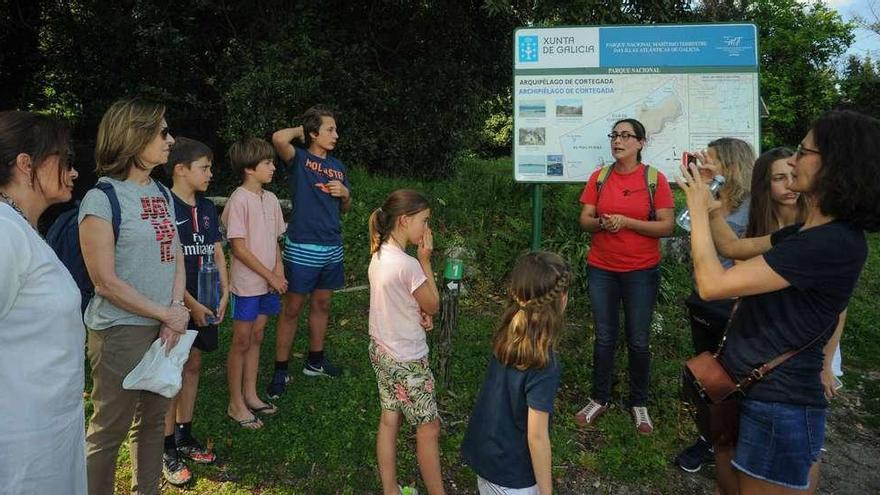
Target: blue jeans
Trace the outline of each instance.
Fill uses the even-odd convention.
[[[626,336],[628,349],[630,406],[647,406],[650,377],[650,359],[649,336],[652,317],[659,286],[659,267],[625,272],[613,272],[587,265],[587,271],[589,288],[596,335],[593,356],[593,385],[592,398],[603,405],[611,399],[612,379],[618,332],[620,302],[623,302]]]

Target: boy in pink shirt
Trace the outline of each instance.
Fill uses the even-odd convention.
[[[263,189],[263,185],[270,183],[274,173],[274,150],[268,142],[254,138],[234,143],[228,151],[231,167],[243,175],[243,183],[231,195],[220,218],[226,229],[233,257],[230,276],[232,299],[233,337],[228,356],[228,383],[230,395],[227,415],[244,428],[257,429],[263,426],[256,414],[271,415],[278,411],[276,406],[261,399],[255,391],[260,349],[265,327],[269,316],[278,314],[280,307],[279,294],[287,290],[278,238],[286,229],[279,201],[274,194]]]

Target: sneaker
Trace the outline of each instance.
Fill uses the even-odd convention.
[[[398,487],[400,495],[418,495],[418,492],[415,487],[407,486],[402,488],[399,484]]]
[[[290,378],[287,370],[275,370],[273,377],[267,387],[267,397],[274,400],[280,398],[286,391],[287,383],[289,382]]]
[[[641,434],[647,435],[653,433],[653,425],[652,423],[646,407],[631,407],[631,414],[633,417],[637,431]]]
[[[176,486],[183,486],[190,482],[192,478],[192,474],[187,466],[179,457],[176,450],[172,450],[163,452],[163,468],[162,470],[164,479],[170,484]]]
[[[180,454],[196,463],[203,464],[213,464],[216,460],[216,456],[211,449],[205,447],[193,437],[177,440],[177,449]]]
[[[606,412],[609,406],[608,403],[604,404],[600,404],[591,398],[588,404],[575,415],[575,420],[579,425],[584,426],[590,425],[599,417]]]
[[[307,360],[303,368],[303,374],[310,376],[316,376],[337,377],[341,375],[341,370],[333,365],[325,356],[320,363],[316,365],[309,363]]]
[[[683,470],[690,473],[694,473],[699,471],[703,465],[709,465],[715,462],[712,446],[705,440],[699,436],[695,443],[679,453],[675,460],[676,464]]]

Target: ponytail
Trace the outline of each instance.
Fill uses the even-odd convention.
[[[382,245],[387,241],[394,229],[399,217],[413,215],[429,208],[429,203],[423,195],[413,190],[400,189],[394,191],[387,197],[382,206],[372,212],[368,221],[370,249],[371,254],[377,253]]]
[[[368,221],[370,244],[370,254],[376,253],[384,242],[386,242],[393,228],[393,222],[389,222],[388,216],[381,207],[373,211],[370,216]]]

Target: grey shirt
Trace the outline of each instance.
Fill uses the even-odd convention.
[[[729,213],[725,220],[734,232],[738,238],[744,237],[747,228],[750,208],[750,197],[746,197],[737,209]],[[722,265],[725,269],[729,269],[733,267],[734,261],[719,255],[719,259]]]
[[[102,177],[100,181],[109,183],[113,186],[119,201],[121,212],[119,235],[115,247],[115,272],[117,276],[154,303],[165,306],[171,303],[177,261],[176,256],[179,242],[174,221],[175,215],[173,202],[168,203],[159,188],[165,188],[152,179],[148,185]],[[85,325],[92,330],[100,330],[119,325],[159,325],[159,321],[125,311],[99,295],[95,295],[89,303],[84,316]],[[112,223],[112,214],[110,204],[106,194],[98,189],[92,189],[85,196],[80,206],[78,222],[82,222],[87,215],[93,215]]]

